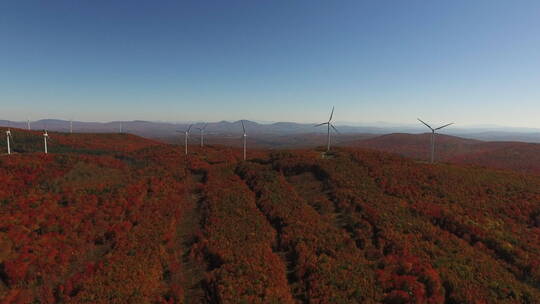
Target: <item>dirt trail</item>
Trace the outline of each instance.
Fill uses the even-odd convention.
[[[300,196],[324,218],[335,227],[346,232],[355,242],[357,249],[364,250],[366,246],[366,242],[370,242],[371,246],[377,246],[377,236],[373,234],[371,237],[359,236],[358,231],[359,226],[354,224],[361,220],[363,224],[362,228],[373,232],[378,231],[378,228],[367,220],[363,214],[357,210],[352,211],[348,210],[342,210],[337,203],[332,197],[332,191],[326,183],[320,179],[311,171],[300,172],[300,173],[285,175],[286,180]]]

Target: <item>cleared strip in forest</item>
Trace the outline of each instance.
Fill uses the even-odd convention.
[[[336,207],[328,195],[326,186],[323,180],[313,172],[309,170],[301,170],[303,171],[291,172],[284,172],[287,182],[294,187],[295,191],[312,207],[322,216],[331,216],[336,214]]]
[[[202,203],[203,230],[200,240],[195,246],[199,255],[205,259],[209,266],[206,282],[211,302],[220,303],[238,303],[242,301],[252,303],[294,303],[286,278],[286,267],[281,259],[272,249],[276,241],[276,233],[256,207],[254,195],[244,183],[235,175],[230,166],[226,165],[213,165],[207,169],[207,182],[204,188],[204,197]]]
[[[302,158],[294,157],[274,158],[273,168],[283,173],[286,177],[290,185],[293,186],[300,196],[305,197],[312,207],[313,207],[322,215],[333,220],[335,226],[346,231],[355,242],[356,246],[363,251],[365,255],[370,261],[381,257],[384,250],[384,240],[381,240],[380,235],[382,230],[377,221],[377,211],[350,195],[352,194],[347,188],[347,184],[337,188],[331,184],[328,168],[324,168],[319,162],[321,160],[308,157]],[[314,194],[308,192],[318,192]]]
[[[258,196],[257,203],[261,211],[268,217],[270,221],[283,227],[281,230],[282,248],[296,258],[296,266],[295,273],[304,285],[307,302],[338,303],[356,303],[381,298],[381,292],[376,286],[370,264],[358,250],[351,239],[341,230],[337,228],[329,221],[320,216],[314,209],[301,199],[291,186],[286,183],[284,176],[266,166],[253,163],[242,163],[237,167],[237,172]]]
[[[280,256],[286,268],[287,280],[292,295],[297,302],[302,303],[310,303],[306,297],[306,290],[304,282],[298,276],[296,272],[297,268],[297,263],[298,257],[294,251],[287,246],[283,236],[283,229],[285,224],[283,222],[277,221],[267,214],[264,213],[259,204],[257,206],[262,214],[266,217],[269,224],[273,227],[276,232],[276,241],[272,249],[274,253]]]
[[[472,247],[489,255],[500,262],[511,273],[519,280],[537,289],[540,289],[540,281],[529,274],[531,270],[529,265],[524,264],[519,261],[509,247],[492,238],[486,237],[486,232],[479,231],[459,222],[459,221],[448,216],[434,216],[426,213],[425,210],[418,209],[418,213],[424,216],[436,227],[460,239]]]
[[[346,231],[369,260],[376,261],[380,268],[377,272],[378,281],[384,288],[388,295],[384,301],[413,301],[411,297],[404,295],[400,281],[414,278],[412,282],[419,294],[414,297],[415,301],[434,301],[443,297],[442,288],[438,278],[429,264],[424,262],[407,250],[407,241],[396,238],[396,234],[391,225],[399,222],[399,218],[392,218],[400,214],[398,201],[384,197],[376,191],[378,190],[356,165],[349,163],[346,159],[339,155],[330,161],[317,158],[309,158],[287,157],[274,159],[273,167],[288,175],[312,173],[312,178],[317,178],[320,184],[318,188],[327,196],[327,200],[334,202],[338,222],[334,222],[335,227]],[[434,286],[433,292],[420,296],[425,285]],[[415,266],[408,270],[400,269],[400,263],[410,263]],[[303,179],[297,182],[305,182]],[[423,279],[430,277],[427,281]]]
[[[185,199],[181,202],[180,214],[178,217],[178,221],[174,223],[174,235],[166,246],[166,250],[169,256],[169,261],[166,272],[164,276],[169,287],[169,291],[165,298],[169,299],[173,298],[178,303],[203,303],[208,302],[204,285],[204,277],[207,266],[196,258],[192,253],[192,246],[196,241],[196,237],[200,233],[201,225],[200,205],[202,198],[200,191],[202,179],[199,172],[189,172],[187,176],[186,185],[187,190],[185,195]]]
[[[514,275],[516,279],[537,289],[540,289],[540,282],[529,274],[530,270],[530,266],[519,263],[511,252],[496,240],[483,237],[474,233],[471,228],[447,217],[434,217],[426,214],[419,210],[419,213],[426,216],[434,226],[460,239],[464,242],[468,244],[473,248],[478,249],[482,248],[484,253],[490,255],[495,259],[502,263],[508,271]],[[490,250],[485,250],[486,248]]]
[[[372,218],[362,212],[362,208],[357,207],[353,208],[346,208],[332,197],[332,192],[325,179],[321,178],[321,174],[317,174],[311,170],[315,169],[301,166],[297,168],[288,168],[284,173],[288,183],[294,188],[296,192],[308,202],[310,206],[317,210],[319,214],[331,220],[337,228],[345,230],[355,242],[357,247],[362,250],[372,248],[371,252],[365,252],[366,257],[369,259],[374,259],[373,249],[378,251],[379,243],[378,234],[380,230]],[[315,171],[322,171],[321,167]]]

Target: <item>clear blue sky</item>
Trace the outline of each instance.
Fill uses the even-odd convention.
[[[233,120],[245,118],[254,120],[312,122],[325,120],[332,105],[336,106],[337,121],[411,123],[419,116],[434,123],[454,121],[462,125],[481,124],[540,127],[540,1],[480,0],[476,1],[390,1],[268,0],[253,1],[124,1],[95,0],[36,1],[15,0],[0,2],[0,119],[69,118],[100,121],[137,119],[175,121],[196,120]]]

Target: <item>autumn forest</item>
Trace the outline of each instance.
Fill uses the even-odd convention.
[[[14,130],[14,154],[0,156],[0,303],[433,303],[540,303],[540,176],[516,170],[476,165],[473,161],[461,164],[441,163],[432,165],[422,161],[362,147],[353,148],[339,147],[326,154],[318,150],[249,150],[248,161],[243,161],[241,149],[220,146],[190,147],[190,153],[185,157],[183,146],[167,144],[127,134],[77,134],[51,133],[50,154],[43,154],[41,132]]]

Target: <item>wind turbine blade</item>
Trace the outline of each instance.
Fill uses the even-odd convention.
[[[453,124],[455,123],[450,123],[445,125],[444,125],[433,130],[438,130],[444,128]]]
[[[242,119],[241,122],[244,134],[246,133],[244,123]]]
[[[434,130],[432,127],[420,119],[419,118],[417,119],[431,130]]]
[[[193,126],[193,124],[190,124],[186,132],[188,132],[188,134]]]
[[[332,124],[329,125],[334,129],[334,131],[339,134],[340,134],[340,133],[336,127]]]
[[[315,127],[317,127],[328,124],[328,122],[324,122],[326,123],[321,123],[314,126]]]
[[[328,122],[330,122],[332,119],[334,111],[334,107],[333,105],[330,117]]]

